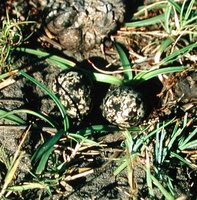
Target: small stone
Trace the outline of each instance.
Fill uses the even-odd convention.
[[[196,104],[197,100],[197,74],[196,72],[192,72],[191,74],[184,76],[180,76],[177,81],[177,82],[174,87],[174,90],[176,97],[180,99],[180,101],[184,103],[193,102]]]
[[[146,112],[144,103],[140,94],[130,87],[128,86],[119,86],[121,87],[116,87],[113,89],[109,89],[109,90],[105,97],[103,101],[102,108],[101,106],[102,110],[103,117],[104,117],[111,123],[121,128],[129,128],[129,127],[138,125],[143,119],[145,115]]]

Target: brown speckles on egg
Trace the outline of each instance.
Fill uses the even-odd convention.
[[[103,101],[102,108],[102,113],[103,115],[109,122],[122,128],[128,128],[132,126],[138,125],[141,122],[145,115],[145,108],[144,103],[139,93],[127,86],[120,86],[122,87],[117,87],[114,89],[110,89],[105,97]]]
[[[56,79],[56,80],[53,85],[53,89],[55,93],[57,93],[62,103],[65,107],[67,111],[68,116],[71,118],[80,120],[84,118],[84,116],[88,115],[91,109],[91,105],[92,87],[90,80],[83,73],[76,71],[64,71],[66,72],[61,72]]]

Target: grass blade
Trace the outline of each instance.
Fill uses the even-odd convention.
[[[91,79],[92,79],[96,81],[106,83],[118,85],[121,85],[123,81],[115,77],[116,76],[109,75],[98,73],[93,73],[93,76],[92,74]]]
[[[187,46],[182,48],[183,49],[179,49],[173,52],[173,53],[166,57],[162,60],[160,61],[162,62],[158,63],[158,66],[165,65],[171,63],[176,60],[177,60],[179,56],[182,56],[187,53],[191,51],[195,48],[197,47],[197,43],[193,43],[193,44]]]
[[[139,74],[135,76],[133,80],[137,82],[138,84],[153,78],[156,77],[161,74],[165,74],[178,72],[183,71],[187,69],[188,69],[188,67],[182,66],[171,66],[173,67],[168,67],[160,69],[154,70],[149,71],[145,73],[143,72],[144,73],[139,73]]]
[[[126,158],[122,158],[121,161],[121,165],[117,167],[113,174],[116,176],[127,167],[127,163]]]
[[[41,183],[33,182],[25,182],[24,184],[20,185],[16,186],[18,185],[8,187],[6,190],[6,191],[15,192],[13,191],[19,192],[19,191],[21,192],[25,190],[36,189],[46,189],[47,186]]]
[[[172,38],[167,38],[166,40],[162,41],[162,42],[157,52],[154,57],[155,63],[159,63],[160,62],[160,58],[162,54],[167,48],[170,44],[172,44],[173,41]]]
[[[151,177],[151,167],[150,160],[147,150],[146,151],[146,169],[145,167],[146,175],[146,181],[148,188],[149,194],[153,197],[154,197],[154,193]]]
[[[133,76],[131,68],[132,68],[131,65],[131,64],[126,54],[120,44],[116,42],[115,44],[114,42],[114,45],[119,55],[124,71],[124,74],[125,80],[132,80],[133,78]]]
[[[157,128],[158,129],[153,130],[151,133],[146,136],[141,137],[141,139],[138,139],[133,148],[133,151],[136,152],[142,144],[154,135],[159,131],[163,129],[165,127],[172,123],[173,123],[174,119],[172,119],[170,120],[161,126],[160,127],[160,123]]]
[[[3,79],[4,79],[13,75],[17,73],[17,70],[12,70],[14,71],[10,71],[3,74],[0,74],[0,80]]]
[[[184,20],[185,22],[188,21],[189,18],[191,14],[193,6],[194,6],[195,0],[191,0],[188,6],[185,15],[182,11],[182,15],[184,16]],[[182,6],[184,8],[182,9],[184,12],[185,5],[187,1],[185,0]]]
[[[12,111],[8,111],[0,110],[0,119],[5,119],[21,125],[22,125],[26,124],[25,120],[24,120],[18,116],[13,114],[15,113]]]
[[[170,30],[170,17],[172,9],[172,6],[167,5],[166,8],[165,13],[164,26],[167,33],[168,33],[172,32]]]
[[[119,129],[115,126],[109,125],[94,125],[87,127],[76,132],[78,133],[75,133],[83,136],[88,136],[93,134],[97,134],[105,132],[109,132],[116,131]]]
[[[189,141],[195,136],[197,132],[197,128],[191,133],[190,133],[186,139],[180,141],[179,144],[179,149],[182,150],[187,149],[185,148],[190,148],[190,146],[191,145],[190,142]],[[188,144],[190,144],[189,147]],[[197,147],[197,142],[196,145]]]
[[[176,158],[186,165],[190,167],[192,169],[196,170],[196,166],[191,163],[187,160],[182,157],[174,152],[169,153],[171,154],[171,156]]]
[[[167,200],[175,200],[175,198],[166,190],[156,178],[152,175],[150,175],[150,176],[152,180],[153,184],[157,186],[159,190],[160,190]]]
[[[167,2],[168,1],[157,1],[159,2],[154,2],[150,4],[141,6],[139,6],[137,10],[138,10],[135,14],[134,12],[134,17],[132,18],[138,18],[136,17],[144,16],[144,15],[147,11],[151,11],[155,10],[154,11],[162,9],[165,9],[167,5],[166,6]]]
[[[51,91],[42,84],[32,77],[23,71],[20,71],[21,75],[22,75],[27,78],[27,79],[31,81],[41,89],[47,94],[51,97],[51,98],[56,104],[59,109],[63,119],[63,123],[65,132],[68,130],[69,126],[69,122],[67,116],[66,111],[64,107],[60,101],[52,91]]]
[[[35,55],[41,58],[45,58],[53,63],[53,60],[56,64],[59,63],[63,64],[66,66],[68,67],[66,68],[75,66],[75,63],[69,60],[62,57],[55,55],[50,54],[52,53],[45,52],[37,49],[23,48],[16,48],[16,50],[21,52],[28,53],[34,55]]]
[[[12,169],[9,169],[7,173],[4,181],[4,185],[3,185],[1,190],[0,193],[0,199],[2,199],[2,197],[4,194],[9,184],[13,181],[15,176],[16,176],[16,172],[19,165],[23,156],[23,153],[21,152],[16,160],[14,164],[11,168]]]
[[[53,149],[53,146],[50,147],[52,148],[48,148],[47,151],[45,151],[42,155],[39,160],[40,160],[35,172],[37,174],[41,174],[43,170],[44,170],[47,163],[49,157]]]
[[[49,124],[53,127],[56,127],[57,129],[58,125],[56,123],[47,116],[43,114],[30,110],[26,109],[20,109],[11,111],[8,112],[4,112],[6,113],[2,116],[0,116],[0,118],[5,118],[9,117],[9,119],[11,115],[12,119],[16,119],[18,120],[18,116],[17,116],[13,114],[23,113],[32,115],[38,117]],[[19,122],[24,122],[23,125],[25,122],[24,120]],[[20,120],[22,120],[21,117]],[[14,115],[14,118],[13,117]]]
[[[54,146],[64,134],[64,130],[59,130],[58,132],[42,145],[41,145],[39,149],[37,149],[37,150],[32,157],[32,162],[35,164],[39,162],[38,166],[36,170],[36,173],[39,174],[43,171],[45,167],[50,154],[51,154],[52,151]]]
[[[129,27],[139,27],[153,25],[158,23],[162,23],[160,22],[165,20],[165,14],[160,14],[160,15],[150,18],[134,22],[129,22],[124,24],[124,26]]]
[[[179,14],[181,11],[181,7],[178,5],[180,4],[178,4],[173,0],[168,0],[170,4],[172,4],[178,12]]]
[[[184,149],[196,149],[197,147],[197,140],[194,140],[188,143],[184,146]]]

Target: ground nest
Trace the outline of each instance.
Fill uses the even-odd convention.
[[[88,199],[195,199],[197,162],[196,157],[197,139],[196,118],[197,91],[196,50],[196,38],[192,35],[185,35],[190,26],[179,37],[180,41],[176,38],[171,37],[165,40],[164,27],[167,23],[163,23],[163,14],[170,12],[169,20],[174,19],[172,13],[175,12],[176,17],[192,6],[190,18],[196,14],[195,9],[197,5],[184,2],[171,4],[170,2],[148,1],[106,0],[35,0],[14,2],[10,0],[1,4],[1,26],[0,33],[4,34],[5,22],[11,22],[17,20],[24,22],[13,28],[9,37],[17,35],[17,40],[6,40],[0,35],[1,61],[0,89],[0,199],[67,199],[71,200]],[[187,4],[191,5],[176,14],[175,10]],[[150,24],[146,20],[156,16],[156,23]],[[145,20],[142,24],[138,26],[138,20]],[[170,21],[172,27],[177,24]],[[30,22],[24,23],[27,18]],[[10,50],[7,55],[6,48]],[[166,74],[165,69],[169,70]]]

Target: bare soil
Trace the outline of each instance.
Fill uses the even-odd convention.
[[[45,181],[45,185],[50,185],[51,195],[45,189],[34,189],[15,192],[8,194],[8,199],[41,199],[45,200],[50,199],[58,200],[63,199],[75,200],[84,199],[99,199],[103,200],[110,199],[132,199],[132,195],[137,194],[137,199],[150,199],[146,182],[146,175],[143,169],[143,158],[134,164],[133,169],[134,173],[133,175],[136,186],[131,187],[128,180],[129,175],[127,169],[115,176],[114,173],[120,165],[125,154],[125,149],[123,146],[124,137],[122,131],[116,132],[108,132],[95,133],[88,137],[101,145],[99,146],[90,145],[76,146],[75,142],[66,137],[59,141],[55,148],[54,152],[49,158],[46,172],[38,176],[39,183]],[[42,21],[40,1],[14,1],[10,0],[6,2],[1,2],[1,17],[5,16],[5,8],[7,7],[11,17],[15,17],[17,13],[13,6],[16,2],[17,11],[21,20],[29,16],[30,20],[36,20],[37,24],[25,26],[25,32],[27,35],[33,30],[35,30],[24,46],[32,48],[42,48],[49,52],[57,55],[61,55],[78,63],[77,66],[81,67],[85,66],[89,69],[95,70],[87,58],[96,66],[101,70],[106,70],[106,65],[113,62],[110,70],[116,69],[120,63],[117,53],[111,44],[110,40],[106,42],[104,50],[100,47],[89,51],[85,55],[79,54],[76,52],[68,54],[68,52],[62,49],[57,39],[49,38],[46,34]],[[19,115],[31,126],[30,130],[25,126],[15,124],[1,119],[0,124],[0,189],[3,186],[7,171],[6,165],[2,161],[2,157],[6,158],[8,162],[14,155],[18,149],[21,141],[25,136],[25,141],[22,145],[22,150],[23,154],[13,180],[10,185],[12,186],[37,180],[29,171],[34,171],[35,169],[31,162],[31,157],[35,151],[43,141],[49,138],[55,133],[53,129],[48,127],[45,123],[34,116],[25,113]],[[178,74],[172,75],[164,85],[159,79],[154,79],[140,86],[139,90],[143,91],[148,103],[149,111],[147,116],[146,123],[159,118],[164,119],[176,117],[181,119],[187,110],[189,118],[196,117],[197,79],[196,71],[192,73]],[[12,82],[0,90],[0,106],[2,110],[28,109],[48,114],[57,120],[60,120],[60,114],[53,101],[37,87],[25,78],[19,75],[15,75]],[[42,83],[48,88],[52,89],[52,84],[57,75],[62,70],[35,56],[13,52],[14,67],[18,69],[22,69]],[[196,189],[196,174],[186,167],[181,165],[176,165],[173,159],[169,166],[166,165],[166,174],[170,174],[173,178],[173,183],[176,191],[175,198],[181,197],[181,199],[196,199],[195,191]],[[145,35],[133,35],[129,33],[133,30],[127,30],[120,27],[112,34],[114,38],[125,46],[131,60],[133,55],[130,51],[149,57],[149,62],[142,63],[134,66],[135,70],[146,68],[152,61],[152,56],[149,49],[144,48],[155,38]],[[76,122],[71,120],[71,126],[70,131],[75,132],[90,125],[99,124],[110,125],[102,116],[100,106],[102,100],[109,86],[105,84],[95,82],[94,85],[94,107],[92,113],[80,124],[76,124]],[[131,10],[130,6],[126,14],[126,18],[131,17],[139,5],[143,5],[144,1],[133,1]],[[155,186],[156,199],[164,199],[160,191]],[[58,174],[57,166],[63,162],[67,164]],[[175,100],[179,99],[184,92],[186,98],[177,104]],[[169,90],[171,83],[174,100],[169,97]],[[162,184],[166,187],[166,180],[162,180]],[[51,179],[55,183],[50,183]],[[193,162],[196,164],[196,158]],[[33,124],[37,124],[33,128]]]

